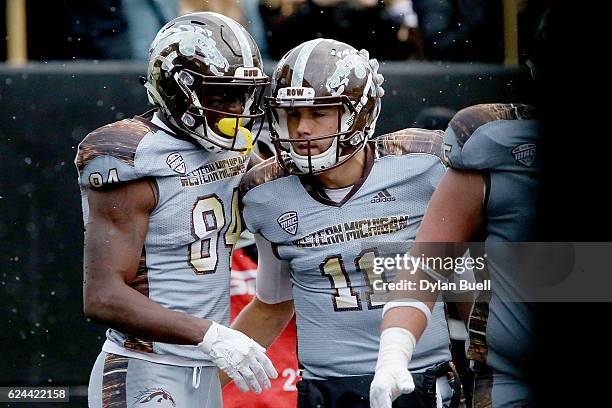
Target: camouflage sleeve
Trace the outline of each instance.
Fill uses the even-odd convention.
[[[140,177],[135,166],[135,157],[138,146],[142,138],[152,130],[144,123],[134,119],[127,119],[100,128],[88,134],[79,145],[75,163],[79,176],[79,183],[82,187],[91,188],[101,188],[138,179]]]
[[[531,106],[520,104],[482,104],[466,108],[458,112],[450,122],[444,136],[444,154],[447,164],[454,169],[475,170],[519,171],[537,167],[534,162],[536,157],[536,147],[539,136],[539,129],[535,114],[535,109]]]
[[[417,128],[407,128],[399,131],[379,136],[375,141],[375,145],[378,157],[391,156],[399,156],[416,153],[436,155],[441,161],[443,157],[442,143],[443,139],[443,132],[439,130],[432,130]]]
[[[443,145],[443,137],[444,133],[440,130],[432,130],[417,128],[409,128],[383,135],[376,139],[376,148],[378,157],[391,156],[403,156],[407,158],[415,154],[422,154],[429,155],[436,158],[435,163],[423,174],[429,179],[432,194],[442,177],[446,171],[446,165],[444,160]]]

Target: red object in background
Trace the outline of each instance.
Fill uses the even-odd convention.
[[[295,317],[269,349],[267,353],[279,374],[278,378],[272,381],[272,389],[264,391],[258,395],[252,392],[243,393],[232,382],[223,388],[223,403],[225,408],[242,408],[246,407],[263,408],[295,407],[297,403],[297,397],[296,384],[299,379],[297,375],[296,336]],[[233,251],[232,258],[231,287],[231,320],[233,321],[239,313],[251,300],[255,294],[256,263],[249,257],[245,255],[243,249]]]

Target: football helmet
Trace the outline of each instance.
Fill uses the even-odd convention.
[[[272,96],[264,98],[270,127],[271,140],[274,145],[278,162],[287,171],[292,174],[315,174],[341,165],[362,149],[374,133],[384,91],[381,86],[384,79],[378,72],[378,62],[374,59],[370,59],[367,50],[358,51],[350,45],[330,39],[316,39],[304,43],[291,50],[281,59],[272,76],[271,85]],[[338,112],[338,125],[335,133],[307,138],[290,138],[288,127],[288,111],[299,108],[336,108]],[[317,154],[311,154],[311,142],[331,139],[331,144],[327,150]],[[299,154],[292,146],[297,143],[307,143],[307,155]]]
[[[151,103],[158,107],[173,130],[183,132],[194,138],[208,151],[232,150],[239,151],[249,151],[259,133],[253,138],[250,130],[257,119],[266,115],[261,106],[261,99],[264,90],[269,81],[263,70],[261,55],[255,41],[240,24],[228,17],[214,12],[198,12],[177,17],[162,27],[151,44],[149,51],[149,61],[145,86]]]

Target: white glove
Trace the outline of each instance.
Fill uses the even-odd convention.
[[[416,340],[413,334],[409,331],[405,329],[397,327],[392,327],[384,330],[381,335],[379,353],[374,378],[371,384],[370,391],[370,408],[392,408],[392,402],[402,394],[413,392],[415,387],[412,377],[407,367],[416,346]]]
[[[261,385],[266,389],[271,389],[271,384],[269,378],[277,378],[278,374],[269,359],[265,354],[265,349],[256,342],[241,332],[218,324],[214,321],[203,338],[202,342],[196,346],[209,355],[214,363],[230,377],[243,392],[251,390],[259,394],[262,390]]]

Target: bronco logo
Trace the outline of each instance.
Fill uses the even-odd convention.
[[[135,397],[135,401],[132,405],[132,407],[139,407],[143,405],[140,404],[146,404],[143,406],[167,407],[176,407],[176,403],[172,396],[168,392],[161,388],[156,388],[152,389],[149,389],[142,391]]]
[[[157,54],[173,43],[178,43],[178,50],[182,55],[191,56],[200,60],[207,65],[213,74],[217,76],[222,76],[223,72],[227,72],[229,68],[229,62],[223,55],[218,48],[215,40],[211,38],[212,32],[205,28],[185,24],[165,30],[162,30],[154,40],[152,46],[153,54]],[[171,67],[161,66],[165,69],[170,69]]]
[[[336,63],[336,69],[326,82],[326,89],[334,96],[341,95],[344,91],[346,86],[349,82],[348,76],[353,70],[356,77],[360,79],[364,79],[367,73],[364,58],[354,50],[346,50],[341,55],[343,56]]]

